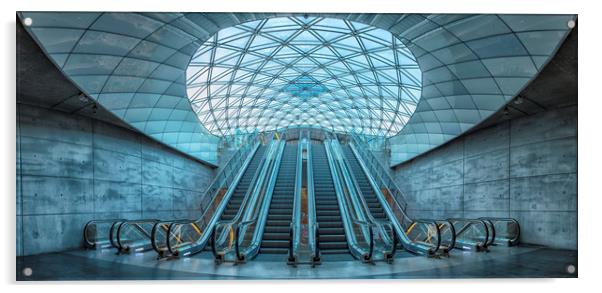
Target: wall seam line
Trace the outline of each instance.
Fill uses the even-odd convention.
[[[511,218],[511,207],[512,203],[511,194],[511,167],[512,163],[511,158],[512,148],[511,150],[512,144],[512,119],[510,119],[508,123],[508,165],[507,169],[508,177],[508,207],[507,216]]]

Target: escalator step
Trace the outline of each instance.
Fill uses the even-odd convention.
[[[341,223],[340,227],[332,227],[324,228],[320,227],[319,232],[320,235],[327,235],[340,234],[344,234],[344,230],[342,225]]]
[[[321,250],[340,249],[347,249],[348,247],[346,242],[326,242],[320,241],[319,246]]]
[[[338,208],[337,206],[335,210],[327,209],[321,209],[316,212],[317,216],[336,216],[340,215],[340,210],[339,212]]]
[[[269,220],[266,223],[266,225],[270,226],[287,227],[287,228],[289,227],[291,222],[290,219],[286,220],[271,220],[267,219]]]
[[[268,219],[275,220],[284,220],[291,221],[292,219],[292,211],[288,212],[276,212],[272,210],[270,210],[268,214]],[[270,217],[270,216],[275,216],[271,218]]]
[[[288,248],[290,244],[288,240],[263,240],[261,244],[261,247],[270,248]]]
[[[284,233],[264,233],[263,239],[266,240],[284,240],[289,241],[290,237],[288,231]]]
[[[322,253],[325,254],[346,254],[350,253],[348,249],[329,249],[327,250],[323,250]]]
[[[261,247],[259,253],[266,254],[288,254],[289,250],[287,246],[287,248],[277,248],[265,247]]]
[[[320,242],[345,242],[346,240],[344,232],[343,234],[333,235],[324,235],[320,234]]]
[[[268,225],[266,222],[266,226],[264,230],[264,234],[271,233],[287,233],[287,235],[290,231],[290,230],[289,226],[274,226]]]

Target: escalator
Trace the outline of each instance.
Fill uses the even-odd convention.
[[[257,169],[257,168],[261,161],[266,150],[266,146],[261,145],[257,150],[253,158],[244,173],[234,191],[227,205],[220,218],[220,220],[232,220],[237,213],[244,199],[246,193]]]
[[[349,163],[356,180],[359,186],[371,213],[374,218],[378,220],[387,221],[388,219],[383,208],[382,207],[367,177],[356,158],[350,146],[346,144],[343,148],[344,154]]]
[[[290,232],[290,227],[292,218],[293,210],[297,153],[297,144],[287,144],[284,149],[282,158],[268,213],[268,217],[265,228],[259,252],[267,254],[285,254],[289,252]]]
[[[312,145],[312,157],[314,184],[314,189],[316,205],[316,216],[319,227],[319,248],[324,255],[331,254],[349,254],[350,252],[347,243],[338,201],[324,145],[323,143],[316,143]]]
[[[346,158],[351,168],[357,182],[360,187],[363,196],[369,208],[370,212],[375,219],[381,221],[388,221],[386,214],[373,189],[368,180],[368,178],[361,167],[350,146],[348,144],[343,147],[343,151]],[[386,226],[385,228],[388,234],[391,234],[390,227]],[[398,242],[397,247],[399,250],[403,248],[402,244]]]
[[[454,238],[453,233],[442,233],[442,229],[449,232],[453,230],[449,221],[438,221],[426,219],[412,219],[408,217],[405,211],[406,204],[403,196],[392,179],[365,145],[354,147],[361,141],[352,135],[353,145],[349,144],[339,147],[353,175],[371,214],[375,220],[381,221],[390,219],[391,227],[384,227],[388,235],[396,234],[399,240],[397,248],[402,248],[414,254],[433,256],[439,253],[446,255],[453,246]],[[373,188],[373,178],[377,187]],[[388,203],[383,206],[382,201]],[[365,172],[363,167],[368,168]],[[401,199],[402,204],[398,203]]]

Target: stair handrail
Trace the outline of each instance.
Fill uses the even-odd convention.
[[[368,144],[362,141],[356,133],[352,133],[351,135],[353,145],[357,145],[362,147],[355,148],[360,152],[361,152],[361,156],[367,164],[370,169],[371,173],[376,175],[377,178],[393,197],[398,201],[403,201],[400,205],[403,209],[404,212],[407,208],[407,201],[405,196],[391,175],[374,154],[369,148]]]

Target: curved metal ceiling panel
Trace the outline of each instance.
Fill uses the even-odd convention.
[[[500,109],[534,78],[556,51],[570,30],[567,23],[575,18],[570,15],[449,15],[437,16],[432,15],[419,17],[415,16],[403,18],[390,29],[400,37],[417,58],[418,63],[423,72],[423,87],[422,98],[415,113],[406,126],[400,133],[390,139],[391,151],[391,165],[396,165],[436,147],[462,134]]]
[[[28,29],[54,62],[84,91],[108,109],[136,128],[155,138],[206,161],[215,162],[215,152],[218,138],[210,134],[201,125],[187,98],[185,70],[192,56],[201,45],[219,30],[250,21],[287,16],[292,14],[236,13],[35,13],[23,12],[21,17],[32,17],[33,23]],[[501,108],[521,90],[544,66],[569,32],[567,22],[576,18],[571,15],[448,15],[387,14],[308,14],[312,16],[339,18],[366,24],[389,31],[413,53],[422,72],[422,95],[414,113],[402,130],[390,139],[392,165],[403,162],[442,144],[463,133]]]
[[[24,12],[21,17],[30,17],[33,21],[29,29],[49,56],[75,84],[104,107],[134,127],[154,138],[211,164],[217,164],[217,146],[219,138],[207,132],[199,122],[186,96],[185,71],[191,56],[201,43],[211,35],[179,13],[52,13]]]

